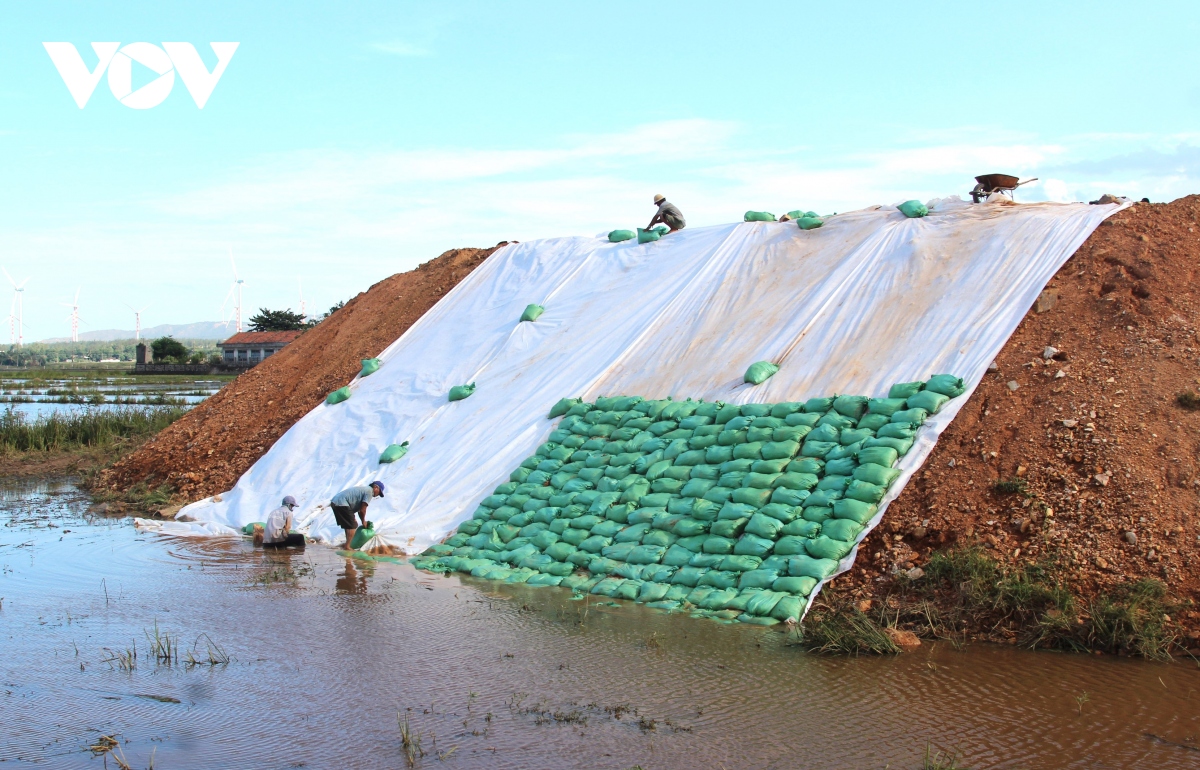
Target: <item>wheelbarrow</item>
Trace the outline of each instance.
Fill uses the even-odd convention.
[[[1020,182],[1018,177],[1005,174],[995,173],[975,177],[977,184],[970,193],[974,202],[979,203],[990,195],[997,192],[1007,194],[1011,198],[1014,190],[1018,187],[1037,180],[1036,177]]]

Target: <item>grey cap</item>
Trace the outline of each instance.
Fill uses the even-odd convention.
[[[283,497],[282,503],[284,506],[288,506],[293,508],[297,506],[297,503],[294,497],[290,495]]]

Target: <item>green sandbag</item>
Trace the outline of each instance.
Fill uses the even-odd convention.
[[[773,483],[774,488],[784,487],[788,489],[799,490],[811,490],[815,488],[820,480],[814,473],[802,473],[792,472],[789,464],[789,471],[780,475]]]
[[[940,374],[932,376],[925,384],[925,390],[927,390],[942,394],[952,398],[962,395],[965,391],[965,383],[962,379],[950,374]]]
[[[520,319],[521,322],[535,322],[539,316],[544,313],[544,307],[537,304],[529,304],[525,309]]]
[[[771,504],[780,504],[788,506],[801,506],[810,494],[809,490],[796,490],[783,487],[776,487],[772,493],[770,501]]]
[[[754,514],[750,519],[746,527],[745,532],[763,538],[770,540],[774,540],[777,536],[784,523],[777,519],[759,512]]]
[[[823,414],[829,411],[833,407],[834,397],[815,397],[807,400],[804,405],[804,411],[807,413],[816,413]]]
[[[807,576],[819,580],[823,580],[837,572],[838,562],[832,559],[824,558],[815,558],[805,555],[800,555],[789,559],[788,572],[789,576]]]
[[[705,541],[702,549],[704,553],[725,554],[733,553],[736,541],[730,538],[715,536],[710,536]]]
[[[838,561],[847,555],[853,547],[853,543],[836,540],[822,535],[807,542],[806,549],[809,555],[815,558],[822,558]]]
[[[854,542],[857,538],[858,534],[863,530],[864,526],[850,519],[843,519],[836,518],[826,521],[822,526],[821,533],[836,540],[848,542]]]
[[[637,228],[637,240],[639,244],[657,241],[661,238],[661,234],[657,229],[650,230],[646,230],[642,228]]]
[[[612,595],[613,598],[624,599],[624,600],[633,601],[637,598],[642,581],[638,580],[625,580],[616,590]]]
[[[889,468],[873,463],[864,463],[853,470],[853,478],[859,480],[887,488],[901,473],[900,469]]]
[[[710,569],[701,579],[698,585],[705,585],[720,589],[732,588],[737,584],[740,573],[715,569]]]
[[[765,381],[778,372],[780,368],[775,364],[768,361],[758,361],[750,366],[744,374],[744,381],[753,385],[758,385]]]
[[[391,444],[382,452],[379,458],[379,464],[385,464],[394,462],[405,456],[408,450],[409,441],[405,441],[400,444]]]
[[[564,578],[564,579],[560,584],[560,586],[573,590],[581,590],[583,586],[592,580],[590,577],[582,575],[571,575]]]
[[[737,617],[737,621],[752,625],[767,626],[778,625],[780,621],[771,617],[763,617],[742,613]]]
[[[606,577],[592,587],[590,593],[609,597],[613,597],[626,579],[617,577]]]
[[[682,546],[677,542],[669,547],[663,556],[662,561],[664,565],[679,567],[687,565],[694,554],[693,552]]]
[[[858,459],[861,465],[872,464],[882,466],[886,468],[891,468],[898,458],[898,453],[894,448],[885,446],[872,446],[870,447],[865,447],[858,452]]]
[[[663,546],[648,545],[639,545],[630,550],[625,560],[630,564],[645,565],[658,563],[664,556],[666,550]]]
[[[603,537],[596,535],[591,535],[578,544],[578,549],[594,554],[598,554],[605,548],[612,544],[611,538]]]
[[[740,488],[733,491],[730,499],[735,503],[739,503],[749,505],[755,508],[760,508],[768,503],[771,497],[771,489]]]
[[[935,413],[949,400],[949,396],[927,389],[907,399],[906,404],[908,408],[912,408],[923,409],[931,414]]]
[[[760,588],[745,588],[739,590],[737,596],[727,604],[728,608],[740,611],[744,611],[747,603],[752,596],[764,589]]]
[[[775,545],[774,541],[757,535],[747,533],[742,535],[738,540],[734,549],[734,554],[756,556],[761,558],[766,556]]]
[[[372,522],[367,521],[364,525],[357,528],[351,541],[349,548],[351,550],[358,550],[375,536],[375,530]]]
[[[707,596],[714,592],[715,588],[711,586],[704,585],[695,587],[687,595],[685,601],[690,604],[698,606]]]
[[[824,220],[819,217],[804,216],[795,220],[800,230],[809,230],[819,228],[824,224]]]
[[[727,555],[722,558],[718,568],[723,571],[728,572],[744,572],[756,569],[762,564],[762,558],[749,555]]]
[[[699,582],[708,569],[697,567],[688,566],[680,568],[671,579],[671,584],[676,585],[695,587]]]
[[[771,585],[771,590],[802,596],[807,596],[817,584],[817,579],[807,576],[785,576],[778,579]]]
[[[761,589],[769,588],[780,575],[775,569],[761,569],[752,570],[741,573],[738,582],[739,589],[746,589],[750,588]]]
[[[771,618],[782,621],[799,621],[800,617],[802,616],[807,603],[805,599],[794,595],[787,595],[780,599],[775,605],[770,614]]]
[[[778,502],[771,502],[759,509],[758,513],[775,519],[781,527],[794,520],[798,517],[800,512],[792,505],[783,504]]]
[[[643,603],[658,601],[664,598],[670,587],[668,584],[648,581],[641,583],[636,600]]]
[[[712,535],[721,538],[735,538],[740,536],[744,531],[750,517],[748,517],[731,520],[719,520],[711,525],[710,531]]]
[[[830,475],[836,475],[847,476],[853,473],[858,464],[853,457],[827,461],[825,472]]]
[[[655,565],[646,565],[643,569],[643,574],[642,576],[644,580],[667,584],[673,576],[677,570],[677,567],[659,564]]]
[[[674,544],[685,549],[694,554],[702,551],[703,544],[708,538],[707,534],[706,535],[682,538]]]
[[[852,499],[874,504],[879,502],[887,491],[886,487],[873,484],[863,481],[855,479],[850,482],[846,489],[845,496],[846,499]]]
[[[780,541],[778,541],[774,552],[779,555],[780,542],[784,537],[792,537],[809,538],[817,536],[820,532],[821,524],[817,522],[812,521],[802,518],[798,518],[784,526],[780,531]]]
[[[926,216],[929,212],[926,206],[918,200],[910,200],[901,204],[897,207],[906,217],[913,218],[918,218]]]
[[[453,402],[467,398],[475,392],[476,386],[475,382],[470,384],[454,386],[450,390],[448,396],[448,401]]]
[[[718,569],[723,562],[728,557],[720,554],[713,554],[699,553],[692,556],[688,566],[698,567],[702,567],[710,569]]]
[[[669,611],[676,610],[681,606],[680,601],[667,600],[661,600],[647,603],[647,607]]]
[[[868,398],[862,396],[843,395],[835,398],[833,405],[833,409],[840,414],[856,421],[866,412]]]
[[[774,441],[763,443],[761,450],[761,459],[766,460],[791,459],[799,450],[800,446],[797,441],[789,440],[787,441]]]
[[[748,488],[761,489],[770,490],[773,486],[773,482],[782,474],[776,473],[770,473],[768,474],[751,472],[745,477],[743,485]]]
[[[621,242],[632,239],[637,236],[634,231],[623,229],[619,229],[608,232],[608,240],[611,242]]]
[[[924,422],[928,416],[927,410],[919,408],[911,408],[895,412],[890,419],[891,423],[911,424],[918,425]]]
[[[786,556],[794,556],[807,554],[807,550],[805,546],[809,537],[793,536],[783,536],[776,541],[773,552],[777,555]],[[814,526],[812,522],[804,522]]]
[[[566,561],[569,556],[577,550],[576,547],[568,543],[559,541],[545,548],[545,553],[557,561]]]
[[[736,588],[731,587],[722,589],[714,590],[701,600],[699,605],[702,609],[713,610],[723,610],[738,596],[739,592]]]
[[[252,522],[243,526],[241,529],[242,534],[249,536],[253,535],[256,526],[263,528],[265,532],[265,522]]]
[[[361,365],[360,378],[369,376],[379,370],[381,363],[380,359],[376,358],[369,358],[367,359],[361,359]]]
[[[562,583],[565,577],[543,573],[530,578],[526,583],[530,585],[547,586],[556,586]]]
[[[777,221],[775,215],[764,211],[747,211],[744,215],[744,222],[772,222]]]
[[[704,534],[709,531],[709,524],[689,517],[684,517],[676,522],[672,529],[672,534],[681,537],[689,537]]]
[[[881,437],[877,437],[869,440],[863,444],[863,448],[886,447],[894,449],[898,455],[903,455],[911,448],[914,442],[913,439],[901,439]]]
[[[833,502],[833,516],[840,519],[848,519],[864,525],[872,519],[878,510],[876,505],[856,499],[841,499]]]
[[[328,394],[325,400],[325,403],[331,405],[343,402],[350,398],[351,392],[347,385]]]
[[[746,606],[746,613],[750,615],[765,616],[769,616],[777,603],[787,595],[782,593],[768,590],[764,590],[751,597]]]
[[[888,396],[889,399],[906,399],[923,389],[925,383],[919,381],[911,382],[897,383],[891,386]]]

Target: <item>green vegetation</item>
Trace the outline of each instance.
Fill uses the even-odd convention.
[[[1050,563],[1010,567],[999,563],[979,547],[934,553],[925,567],[925,577],[916,581],[901,579],[895,590],[866,613],[849,600],[815,607],[807,620],[800,643],[812,651],[847,654],[895,652],[882,642],[886,628],[907,628],[926,638],[962,639],[968,631],[984,629],[1026,647],[1086,652],[1095,651],[1167,661],[1180,642],[1169,619],[1190,604],[1173,599],[1159,581],[1144,579],[1115,587],[1087,602],[1075,596],[1058,579]]]
[[[39,343],[28,343],[21,347],[10,345],[0,349],[0,366],[11,367],[45,367],[69,363],[94,365],[104,361],[115,361],[131,363],[135,360],[137,340],[128,339],[113,341],[94,341]],[[190,349],[189,355],[200,354],[202,360],[218,353],[215,340],[183,339],[180,342]]]
[[[55,412],[33,419],[10,408],[0,413],[0,453],[57,451],[86,447],[105,447],[126,439],[144,437],[155,434],[184,414],[185,410],[177,406],[164,407],[124,407],[100,410],[88,410],[67,414]]]
[[[994,483],[993,488],[997,493],[1004,494],[1010,494],[1023,493],[1026,491],[1027,483],[1025,479],[1016,477],[1006,480],[1001,480]]]
[[[256,332],[289,331],[302,330],[311,325],[304,321],[304,316],[289,309],[279,310],[272,310],[265,308],[260,308],[259,313],[249,318],[249,330]]]
[[[1182,408],[1191,411],[1200,410],[1200,396],[1191,390],[1177,394],[1176,399],[1176,403]]]

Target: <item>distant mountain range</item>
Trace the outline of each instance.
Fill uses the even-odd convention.
[[[163,324],[142,329],[141,335],[143,339],[153,340],[165,336],[172,336],[179,339],[223,340],[233,335],[234,331],[232,324],[227,325],[220,322],[197,322],[188,324]],[[133,339],[135,334],[134,330],[105,329],[79,333],[79,341],[109,341]],[[70,338],[63,337],[45,339],[41,342],[48,343],[70,342]]]

